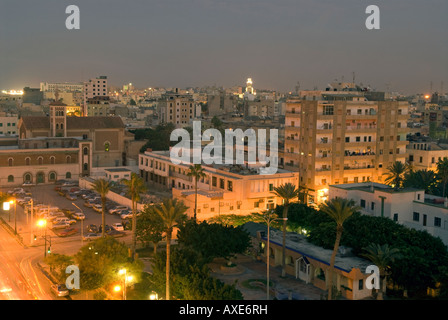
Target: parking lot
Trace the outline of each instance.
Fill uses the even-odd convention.
[[[81,238],[81,233],[86,241],[97,237],[88,237],[88,233],[101,233],[101,229],[102,217],[101,210],[95,211],[92,206],[96,204],[101,205],[100,195],[91,192],[92,197],[96,197],[96,199],[91,201],[91,205],[87,206],[85,205],[86,201],[81,196],[87,192],[76,185],[64,185],[60,184],[29,186],[23,187],[26,193],[16,195],[18,221],[21,230],[28,229],[25,220],[25,206],[20,204],[20,199],[30,200],[27,197],[33,198],[33,206],[36,213],[34,218],[36,223],[41,218],[46,219],[48,228],[47,229],[49,235],[59,238],[70,239],[76,240]],[[126,229],[131,227],[130,218],[122,219],[119,214],[114,214],[106,213],[106,231],[112,235],[118,237],[125,236],[131,232]],[[121,204],[114,203],[107,201],[110,211]],[[116,224],[122,224],[125,228],[116,230],[112,227]],[[80,216],[84,215],[84,220],[77,217],[78,212]],[[12,191],[14,188],[6,190],[1,190],[4,192]],[[75,197],[66,196],[67,192]],[[39,236],[42,230],[36,232]],[[89,227],[94,224],[94,229]],[[60,189],[64,190],[63,194]]]

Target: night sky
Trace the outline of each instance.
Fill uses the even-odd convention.
[[[383,91],[389,83],[391,90],[405,93],[428,92],[432,81],[434,90],[440,90],[442,80],[446,93],[448,86],[448,1],[444,0],[336,0],[127,0],[0,0],[0,89],[19,89],[25,86],[38,87],[41,81],[55,82],[59,81],[76,82],[102,75],[108,75],[110,85],[122,85],[131,81],[136,87],[178,87],[215,85],[227,87],[245,84],[246,77],[253,77],[255,88],[292,91],[299,80],[301,89],[323,88],[334,79],[352,81],[352,72],[356,73],[356,81]],[[381,30],[368,30],[365,26],[367,5],[377,5],[381,11]],[[81,14],[80,30],[67,30],[65,8],[71,4],[79,6]]]

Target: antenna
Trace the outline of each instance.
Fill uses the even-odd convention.
[[[352,72],[352,78],[353,82],[352,80],[353,84],[355,84],[355,72]]]

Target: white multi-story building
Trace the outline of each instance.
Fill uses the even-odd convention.
[[[90,79],[88,82],[84,83],[84,87],[85,97],[86,99],[90,99],[96,97],[104,97],[108,96],[108,83],[107,76],[100,76],[94,79]]]
[[[274,188],[286,183],[298,184],[298,173],[279,169],[276,174],[268,175],[259,174],[259,170],[241,165],[202,165],[206,177],[198,180],[198,205],[197,218],[202,221],[220,214],[238,214],[245,215],[255,212],[261,212],[268,209],[273,209],[277,205],[282,204],[282,199],[275,196],[272,192]],[[188,175],[190,164],[172,164],[169,151],[147,151],[139,155],[139,164],[140,174],[144,181],[163,189],[171,189],[173,197],[180,199],[189,207],[187,214],[193,216],[195,204],[195,180]]]
[[[57,90],[61,92],[83,92],[84,88],[84,83],[82,82],[76,82],[72,83],[66,82],[57,82],[53,83],[45,82],[41,82],[40,85],[40,91],[45,92],[54,92]]]
[[[444,198],[425,194],[424,190],[414,189],[410,188],[395,190],[390,186],[378,183],[349,183],[351,184],[331,185],[329,191],[329,195],[330,199],[338,197],[354,200],[356,204],[361,207],[361,213],[371,216],[384,217],[389,218],[405,226],[419,230],[424,230],[436,237],[440,237],[443,242],[448,246],[448,200]]]

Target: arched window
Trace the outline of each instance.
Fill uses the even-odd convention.
[[[14,182],[14,176],[13,175],[9,175],[8,178],[8,182]]]
[[[50,158],[50,164],[55,164],[55,158],[56,157],[52,156]]]
[[[56,128],[58,131],[59,127],[59,124],[56,124]]]
[[[71,179],[71,172],[66,172],[66,179]]]
[[[71,156],[66,156],[66,163],[71,163]]]
[[[60,127],[62,130],[63,128],[63,124],[61,122]]]
[[[88,155],[88,149],[86,146],[83,150],[84,155]]]
[[[28,156],[25,160],[25,163],[28,167],[31,163],[31,158],[29,157]]]
[[[13,158],[9,158],[8,161],[8,166],[11,166],[9,167],[13,166],[13,162],[14,162]]]
[[[49,175],[49,181],[55,181],[56,179],[56,173],[54,172],[50,172]]]
[[[84,165],[84,171],[87,171],[88,169],[88,164],[86,163],[84,163],[83,167]]]
[[[43,164],[43,157],[39,156],[41,157],[38,157],[37,161],[38,159],[38,164],[41,165]]]
[[[24,182],[32,182],[32,175],[30,173],[26,173],[24,176]]]

